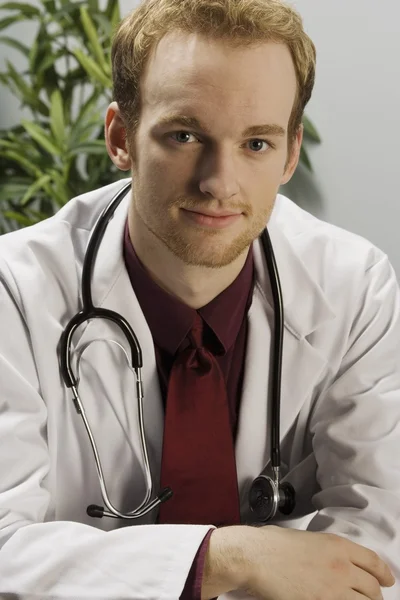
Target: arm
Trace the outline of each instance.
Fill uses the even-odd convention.
[[[400,580],[400,298],[395,273],[386,257],[382,256],[365,274],[365,287],[360,291],[359,308],[354,318],[346,353],[334,382],[318,400],[310,421],[314,451],[318,467],[317,476],[321,491],[314,496],[313,502],[318,512],[308,526],[308,530],[337,533],[374,550],[390,565],[396,578]],[[396,587],[386,593],[385,600],[400,597],[400,581]]]
[[[313,499],[317,512],[306,532],[270,526],[233,533],[228,529],[212,532],[203,581],[202,598],[206,600],[236,587],[261,593],[259,597],[272,597],[276,600],[300,600],[323,596],[328,588],[334,598],[350,598],[350,589],[356,590],[365,597],[376,599],[382,593],[385,600],[398,600],[400,587],[400,300],[396,277],[386,257],[382,258],[365,273],[365,286],[360,290],[359,309],[355,315],[346,353],[334,382],[319,398],[309,420],[318,468],[317,475],[321,490]],[[382,558],[391,568],[395,581],[378,557]]]
[[[314,600],[325,598],[335,600],[355,600],[362,597],[371,600],[382,600],[381,587],[393,586],[394,578],[386,564],[372,551],[336,535],[295,530],[271,526],[259,528],[243,526],[230,527],[214,530],[211,535],[209,549],[207,555],[201,595],[202,600],[209,600],[229,591],[240,589],[247,595],[240,594],[241,599],[253,597],[265,600]]]
[[[60,598],[85,598],[90,591],[91,597],[106,600],[119,598],[130,599],[175,599],[180,596],[195,555],[209,527],[195,526],[150,525],[127,527],[107,532],[76,522],[47,521],[52,501],[48,490],[49,458],[46,427],[47,411],[41,396],[29,334],[21,314],[11,295],[0,281],[0,597],[8,593],[24,600],[35,597],[42,600]]]

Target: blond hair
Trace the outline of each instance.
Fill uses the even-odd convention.
[[[235,47],[248,46],[255,43],[271,41],[285,44],[291,53],[297,76],[297,93],[289,123],[288,131],[289,145],[293,142],[302,120],[305,108],[311,96],[315,79],[316,53],[314,44],[303,29],[302,19],[295,9],[279,0],[143,0],[141,4],[121,22],[113,40],[112,51],[112,65],[114,94],[130,136],[136,131],[140,118],[140,83],[142,74],[151,53],[161,39],[168,33],[174,30],[200,34],[216,40],[222,40]]]

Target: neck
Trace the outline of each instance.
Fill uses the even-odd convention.
[[[180,300],[188,306],[196,310],[206,305],[233,283],[241,271],[246,261],[248,249],[232,263],[220,268],[213,268],[189,265],[185,263],[171,252],[162,242],[146,229],[140,226],[140,218],[133,219],[130,212],[128,221],[129,233],[132,244],[139,259],[153,280],[163,289]]]

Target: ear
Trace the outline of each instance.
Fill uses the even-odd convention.
[[[303,139],[304,127],[302,123],[297,132],[296,137],[292,145],[291,152],[286,165],[284,173],[281,180],[281,185],[288,183],[292,177],[298,165],[300,157],[300,153],[302,145]]]
[[[125,171],[131,170],[132,160],[129,154],[128,147],[126,141],[126,129],[119,110],[118,104],[116,102],[112,102],[107,109],[105,120],[105,138],[107,151],[111,159],[118,169]]]

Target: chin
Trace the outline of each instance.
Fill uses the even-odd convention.
[[[248,249],[249,244],[244,245],[235,243],[228,243],[224,244],[220,242],[216,243],[209,239],[201,243],[197,244],[192,240],[186,243],[182,237],[178,243],[171,243],[171,239],[167,245],[170,251],[178,258],[187,265],[214,269],[225,267],[232,263]]]

